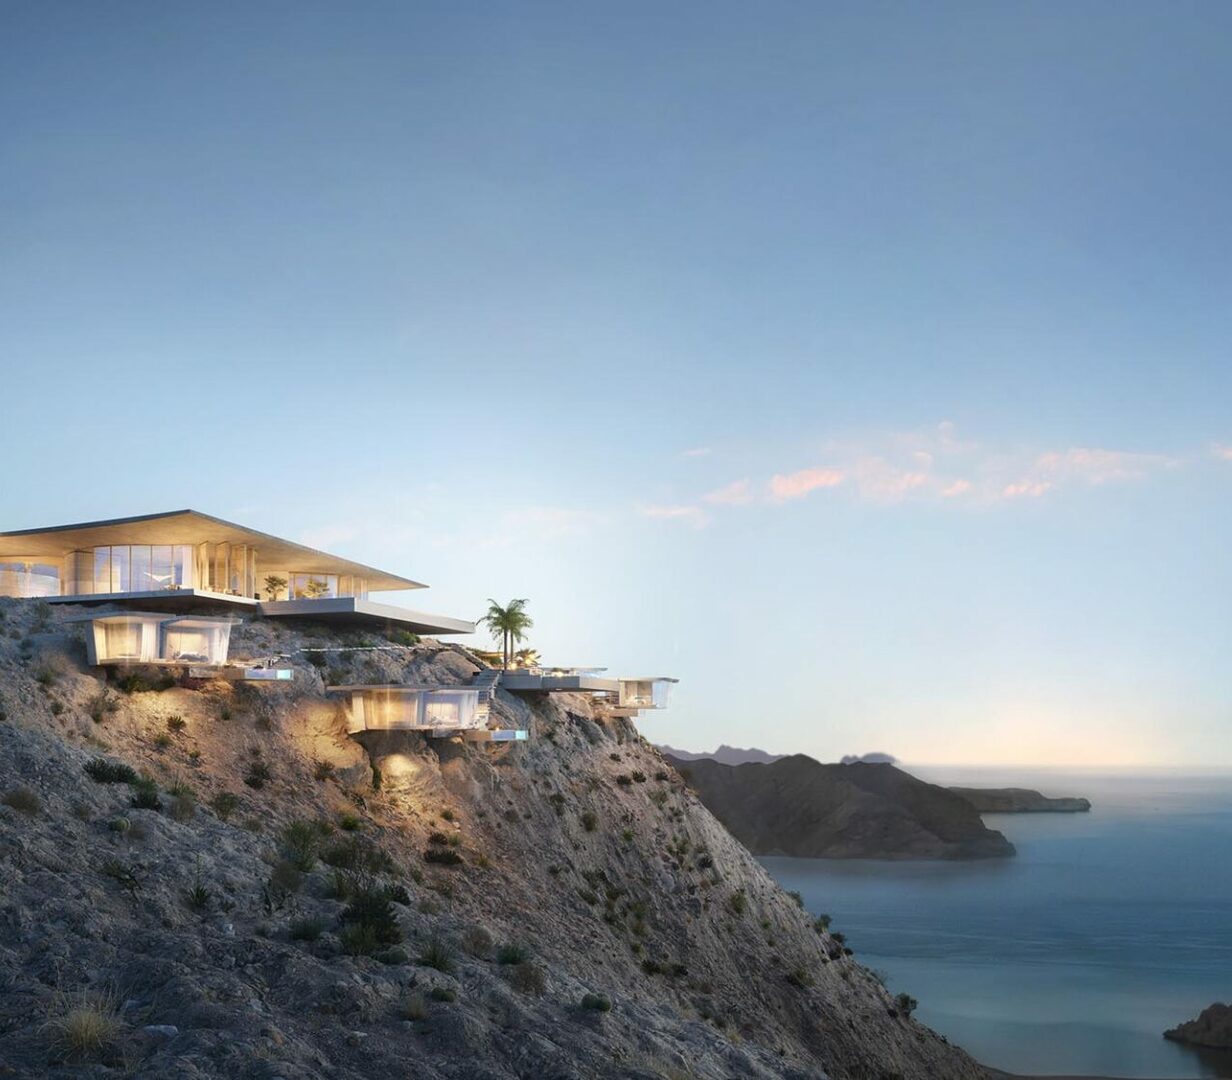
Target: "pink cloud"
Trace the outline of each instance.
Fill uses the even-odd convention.
[[[823,468],[808,468],[789,474],[775,474],[770,481],[770,491],[772,499],[779,502],[800,498],[817,489],[834,487],[844,483],[844,474],[839,470]]]
[[[720,505],[745,505],[752,501],[753,496],[748,479],[733,482],[703,496],[702,500],[708,503]]]
[[[963,479],[957,479],[940,489],[940,495],[944,498],[954,498],[969,493],[972,489],[972,485],[970,481]]]
[[[1043,481],[1024,480],[1007,485],[1001,493],[1007,498],[1030,497],[1039,497],[1047,493],[1053,486],[1052,482]]]
[[[1232,445],[1215,443],[1211,447],[1211,451],[1213,455],[1221,460],[1228,461],[1232,461]]]

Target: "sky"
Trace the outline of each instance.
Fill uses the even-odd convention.
[[[671,709],[640,722],[648,739],[698,751],[723,742],[822,758],[880,749],[914,763],[1232,765],[1228,536],[1232,527],[1232,127],[1232,6],[1210,3],[474,3],[0,3],[0,530],[192,507],[429,582],[408,605],[474,619],[492,598],[526,597],[546,660],[680,678]]]

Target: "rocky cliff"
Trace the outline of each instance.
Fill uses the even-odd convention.
[[[949,787],[950,791],[967,800],[981,813],[1083,812],[1091,810],[1091,801],[1080,797],[1048,797],[1033,789],[1015,788],[990,789],[962,787]]]
[[[132,676],[109,684],[85,667],[79,629],[63,622],[68,610],[0,599],[0,1073],[16,1076],[105,1076],[307,1080],[414,1076],[427,1079],[779,1077],[977,1080],[985,1074],[967,1056],[903,1014],[873,977],[770,879],[627,721],[603,721],[583,696],[499,697],[495,720],[531,730],[529,744],[490,746],[424,741],[411,733],[350,740],[324,681],[461,683],[478,669],[465,651],[432,643],[397,649],[378,636],[249,621],[234,630],[232,654],[287,654],[296,670],[294,684],[170,683]]]
[[[1203,1010],[1197,1018],[1183,1023],[1165,1032],[1164,1037],[1171,1040],[1197,1046],[1224,1049],[1232,1049],[1232,1005],[1223,1003],[1215,1003]]]
[[[971,804],[951,791],[919,780],[889,764],[824,765],[801,754],[770,763],[727,766],[708,760],[675,763],[704,804],[753,853],[830,858],[976,858],[1011,855],[1014,849],[1001,833],[986,828]]]

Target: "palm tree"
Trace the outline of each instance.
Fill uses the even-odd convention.
[[[494,641],[501,640],[503,669],[508,669],[513,646],[522,642],[527,631],[533,627],[533,620],[525,611],[526,599],[513,599],[503,607],[496,601],[490,598],[488,613],[478,621],[487,626]]]

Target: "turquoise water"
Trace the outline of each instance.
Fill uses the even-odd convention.
[[[883,973],[892,992],[907,991],[920,1001],[917,1017],[988,1064],[1013,1072],[1163,1078],[1232,1077],[1232,1055],[1200,1052],[1162,1040],[1162,1031],[1217,1000],[1232,1001],[1232,774],[1157,772],[1147,774],[919,768],[911,771],[933,782],[990,786],[1029,786],[1053,795],[1086,795],[1095,804],[1091,814],[986,815],[986,824],[1005,833],[1019,850],[1014,858],[963,863],[763,858],[766,867],[786,888],[800,891],[810,912],[829,912],[862,963]]]

